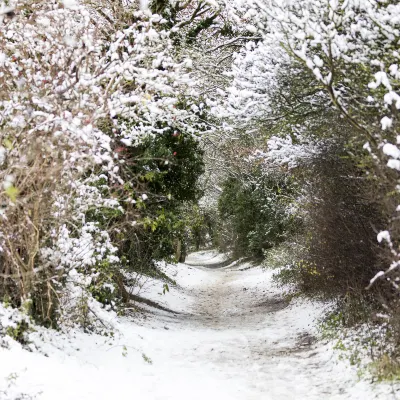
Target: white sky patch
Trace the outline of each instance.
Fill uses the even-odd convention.
[[[79,6],[79,4],[77,0],[62,0],[62,2],[65,8],[72,9],[77,9]]]
[[[3,146],[0,146],[0,165],[1,165],[5,162],[6,158],[7,151],[6,150]]]
[[[387,166],[390,168],[395,169],[399,171],[400,171],[400,161],[398,160],[392,159],[388,161]]]
[[[389,242],[391,241],[390,234],[388,231],[382,231],[377,235],[377,239],[379,243],[380,243],[385,240],[385,241]]]
[[[393,120],[390,118],[386,116],[381,119],[381,125],[383,130],[385,130],[391,127],[393,123]]]
[[[149,7],[149,0],[140,0],[140,9],[143,10],[147,10]]]
[[[384,145],[382,151],[383,149],[384,154],[386,154],[386,155],[396,159],[400,158],[400,151],[398,147],[392,144],[388,143]]]

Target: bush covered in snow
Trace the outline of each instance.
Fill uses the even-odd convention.
[[[40,323],[50,326],[69,319],[87,326],[96,314],[92,300],[111,310],[130,299],[126,288],[126,273],[140,270],[143,258],[147,264],[175,253],[175,242],[182,240],[184,228],[180,222],[180,207],[198,197],[197,180],[202,171],[202,160],[197,137],[213,129],[208,122],[205,98],[197,89],[199,85],[192,71],[193,63],[187,55],[200,47],[206,31],[218,35],[220,7],[215,3],[205,7],[202,2],[170,3],[125,2],[99,1],[8,1],[0,1],[0,179],[3,190],[0,194],[1,209],[0,246],[0,298],[17,308],[29,303],[29,313]],[[191,51],[185,50],[181,43],[184,37],[190,38]],[[141,251],[128,252],[127,247],[135,247]]]

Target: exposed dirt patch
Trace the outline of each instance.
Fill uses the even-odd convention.
[[[314,336],[307,332],[306,332],[299,334],[296,343],[296,344],[299,348],[306,349],[310,348],[317,340]]]
[[[230,259],[225,259],[227,260],[219,261],[212,261],[208,264],[199,265],[199,264],[195,262],[195,263],[186,262],[186,264],[192,266],[197,267],[195,266],[199,267],[203,266],[204,268],[211,269],[217,269],[226,267],[233,263],[234,260]]]
[[[284,309],[289,306],[289,303],[286,299],[282,298],[270,298],[264,301],[263,301],[255,306],[256,307],[260,307],[262,308],[264,312],[269,313],[277,312]]]

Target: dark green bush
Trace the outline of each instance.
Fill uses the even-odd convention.
[[[188,230],[192,224],[186,210],[191,209],[201,196],[202,192],[199,187],[198,180],[204,171],[203,152],[197,139],[191,135],[172,129],[166,129],[163,133],[153,137],[149,137],[140,145],[134,148],[122,148],[120,153],[126,162],[125,178],[133,197],[137,198],[136,208],[133,212],[141,223],[134,225],[126,223],[123,232],[119,234],[119,239],[121,255],[126,256],[126,265],[128,269],[152,275],[158,275],[154,261],[165,260],[176,261],[183,260],[185,256],[190,234]],[[141,197],[144,192],[147,197],[144,201]]]
[[[289,211],[289,207],[295,193],[295,187],[290,177],[282,173],[264,173],[260,167],[256,167],[251,174],[241,178],[231,177],[226,180],[223,185],[223,191],[219,199],[218,207],[222,226],[220,237],[221,246],[232,250],[235,257],[248,256],[262,257],[264,252],[285,240],[290,232],[295,231],[298,221]]]

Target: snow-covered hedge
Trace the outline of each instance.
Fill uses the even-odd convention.
[[[88,289],[99,283],[110,294],[114,291],[111,270],[122,265],[111,236],[113,225],[103,223],[102,214],[114,217],[124,215],[125,209],[148,197],[143,191],[133,190],[134,185],[124,170],[124,161],[115,150],[118,146],[135,146],[142,138],[175,129],[196,135],[200,129],[200,107],[190,107],[197,93],[193,90],[194,81],[190,75],[191,63],[189,59],[179,59],[171,38],[171,28],[163,17],[150,12],[146,6],[133,3],[117,9],[111,8],[107,2],[95,4],[90,1],[0,1],[0,154],[1,214],[0,241],[1,259],[0,276],[4,283],[0,290],[0,298],[9,297],[15,306],[30,302],[34,313],[42,322],[51,323],[58,317],[57,307],[66,295],[71,301],[73,289],[64,289],[67,281]],[[130,214],[130,224],[137,223]]]

